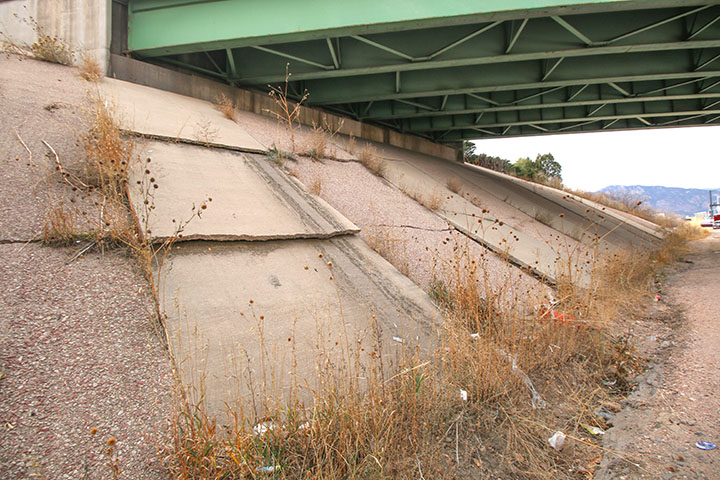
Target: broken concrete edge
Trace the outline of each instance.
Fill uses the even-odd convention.
[[[464,235],[471,240],[477,243],[514,266],[518,268],[525,273],[529,274],[548,286],[553,287],[557,286],[557,281],[555,277],[542,272],[536,268],[522,261],[518,258],[498,248],[491,243],[486,241],[483,237],[478,236],[451,219],[441,215],[441,217],[449,223],[455,230]]]
[[[192,74],[115,54],[110,54],[111,77],[211,102],[221,92],[234,101],[238,109],[265,116],[271,116],[270,112],[276,107],[275,102],[267,95],[254,91],[237,88],[196,74]],[[456,162],[458,158],[458,149],[436,143],[417,136],[400,133],[389,128],[365,123],[314,108],[304,106],[300,111],[299,122],[304,125],[322,124],[324,118],[333,126],[337,126],[342,120],[343,124],[340,132],[361,139],[369,140]]]
[[[462,164],[469,168],[481,170],[489,175],[511,181],[529,190],[536,192],[540,190],[556,195],[561,193],[586,206],[611,216],[623,224],[626,224],[654,237],[659,240],[663,240],[664,236],[657,231],[662,231],[662,227],[628,213],[624,214],[611,207],[603,205],[568,192],[520,178],[473,164],[467,163]],[[656,227],[656,230],[643,224],[644,221]],[[548,200],[552,201],[549,197]]]
[[[150,141],[154,140],[169,143],[178,143],[210,148],[215,148],[244,153],[249,153],[265,155],[268,151],[218,143],[210,142],[204,142],[178,137],[172,137],[154,134],[150,134],[124,129],[120,129],[120,133],[128,136],[135,137]]]
[[[171,240],[176,243],[182,242],[203,241],[228,242],[268,242],[286,240],[325,240],[337,237],[355,235],[362,231],[359,229],[349,229],[345,230],[324,234],[311,233],[291,234],[267,235],[247,235],[225,234],[197,234],[166,236],[153,236],[150,241],[154,244],[160,244]]]

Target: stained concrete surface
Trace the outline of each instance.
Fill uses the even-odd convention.
[[[352,351],[358,353],[360,364],[367,368],[371,351],[381,355],[386,368],[391,367],[399,355],[427,349],[432,343],[434,327],[440,319],[439,312],[422,291],[372,250],[357,236],[351,235],[327,240],[293,240],[227,243],[207,242],[185,242],[175,246],[160,275],[162,300],[168,315],[167,324],[172,345],[186,382],[199,387],[199,379],[204,375],[206,405],[212,412],[223,413],[226,405],[256,405],[258,417],[265,414],[261,407],[265,398],[288,399],[292,391],[310,405],[313,390],[323,380],[317,367],[329,361],[342,371],[354,364]]]
[[[130,170],[129,194],[142,229],[148,228],[154,240],[174,237],[181,225],[201,208],[201,217],[192,219],[184,228],[182,235],[184,240],[260,240],[300,238],[327,238],[332,236],[359,232],[358,228],[321,199],[310,194],[293,178],[286,175],[267,157],[204,147],[154,141],[143,145],[144,160]]]
[[[168,140],[181,140],[192,143],[206,144],[253,152],[264,152],[266,148],[232,120],[224,116],[212,103],[190,97],[110,78],[104,78],[99,85],[100,96],[114,108],[123,129],[147,136],[159,137]]]
[[[518,229],[527,231],[539,222],[577,241],[589,244],[599,241],[602,247],[615,248],[645,248],[658,245],[664,233],[655,225],[633,216],[581,199],[563,191],[539,185],[481,167],[449,161],[379,144],[372,144],[381,156],[389,160],[407,162],[434,179],[439,187],[444,187],[449,179],[454,179],[460,182],[462,190],[467,197],[481,200],[491,196],[522,212],[531,219],[530,223],[513,225]],[[348,140],[343,137],[336,137],[335,142],[347,148]]]

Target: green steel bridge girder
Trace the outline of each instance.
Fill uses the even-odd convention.
[[[286,64],[291,65],[290,90],[297,97],[309,91],[308,104],[439,141],[453,142],[464,139],[612,129],[715,124],[720,97],[720,0],[563,0],[445,0],[334,2],[327,0],[292,1],[226,0],[129,0],[129,46],[132,55],[156,63],[173,65],[238,85],[261,90],[284,81]]]

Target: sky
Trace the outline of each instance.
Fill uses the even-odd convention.
[[[483,153],[514,161],[522,157],[534,159],[538,153],[551,153],[562,166],[563,183],[570,188],[595,191],[610,185],[636,185],[710,189],[720,189],[720,126],[693,127],[556,135],[482,140],[476,141],[476,153]]]

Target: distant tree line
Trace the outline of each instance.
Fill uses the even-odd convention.
[[[487,155],[483,153],[475,153],[476,147],[472,142],[465,141],[463,144],[464,162],[468,163],[540,183],[550,184],[554,186],[562,186],[562,166],[556,161],[551,153],[542,154],[538,154],[534,161],[527,157],[521,158],[514,162],[498,157]]]

